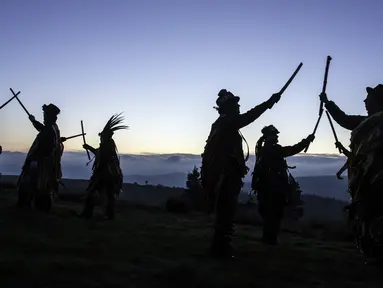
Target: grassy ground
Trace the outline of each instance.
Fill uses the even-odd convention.
[[[117,219],[113,222],[104,221],[101,214],[96,214],[96,219],[89,221],[76,218],[73,213],[82,209],[78,204],[67,202],[57,202],[51,214],[47,215],[35,212],[21,212],[14,207],[15,197],[4,192],[0,196],[0,287],[189,287],[270,287],[274,284],[278,287],[344,287],[382,287],[382,277],[375,267],[366,266],[360,255],[356,252],[352,243],[331,241],[312,238],[302,238],[295,234],[282,233],[280,246],[273,248],[264,247],[259,241],[260,229],[255,227],[237,225],[236,237],[233,243],[237,249],[237,260],[221,262],[210,259],[207,255],[212,221],[206,215],[195,213],[179,216],[167,213],[159,209],[151,209],[140,207],[119,206]]]

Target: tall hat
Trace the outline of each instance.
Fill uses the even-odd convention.
[[[46,113],[53,116],[56,116],[61,112],[59,108],[53,104],[45,105],[45,103],[42,107],[42,110]]]
[[[240,99],[241,98],[237,96],[233,96],[235,95],[229,91],[228,91],[225,89],[221,89],[218,94],[219,97],[218,98],[216,101],[216,105],[219,107],[225,106],[230,103],[238,103]]]
[[[373,96],[379,98],[383,98],[383,84],[379,84],[374,88],[370,87],[366,87],[366,90],[369,96]]]
[[[270,126],[265,126],[261,131],[262,133],[265,137],[270,136],[276,135],[280,133],[273,125],[268,125]]]
[[[114,114],[107,122],[104,128],[99,134],[100,137],[108,138],[112,138],[113,135],[115,131],[129,128],[128,126],[124,125],[118,125],[120,124],[124,121],[124,117],[120,115],[123,113],[118,113],[120,114]]]

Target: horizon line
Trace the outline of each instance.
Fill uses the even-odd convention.
[[[162,153],[150,152],[138,152],[136,153],[117,153],[120,155],[144,156],[169,156],[182,155],[197,156],[201,157],[201,154],[190,153],[184,152]],[[340,157],[345,157],[344,155],[335,153],[306,153],[302,152],[292,156],[326,156],[337,157],[342,158]],[[86,154],[86,152],[82,150],[77,150],[71,149],[73,150],[68,150],[63,152],[63,154],[65,153],[69,153]],[[16,150],[17,151],[4,150],[1,154],[8,153],[19,153],[26,154],[29,152],[25,152]],[[253,153],[249,153],[250,156],[255,156],[255,154]]]
[[[155,177],[161,176],[179,174],[187,175],[190,171],[188,172],[173,172],[169,173],[153,174],[123,174],[123,176],[149,176],[147,177],[153,176],[157,176]],[[319,177],[337,177],[333,174],[324,174],[320,175],[310,175],[294,176],[294,178],[300,178]],[[61,180],[89,181],[90,178],[72,178],[62,177]],[[21,175],[19,174],[3,174],[2,177],[18,177]],[[252,181],[243,181],[246,183],[250,183]],[[130,183],[132,182],[123,182],[126,183]],[[347,176],[343,177],[347,179]]]

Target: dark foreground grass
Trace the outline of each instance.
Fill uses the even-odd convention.
[[[96,214],[96,219],[89,221],[76,218],[73,213],[80,210],[81,206],[67,202],[57,202],[50,215],[34,212],[24,212],[17,210],[14,206],[15,197],[2,194],[0,198],[0,287],[189,287],[273,287],[359,287],[382,287],[381,277],[375,267],[365,266],[362,258],[355,250],[352,243],[342,242],[329,242],[317,239],[305,239],[293,234],[281,234],[281,245],[272,249],[264,246],[259,242],[260,229],[249,226],[238,226],[234,243],[239,257],[234,261],[218,262],[206,256],[210,238],[211,219],[202,214],[173,215],[160,210],[139,207],[119,206],[117,219],[113,222],[104,221],[101,214]]]

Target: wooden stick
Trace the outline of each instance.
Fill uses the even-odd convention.
[[[83,125],[83,121],[81,119],[81,126],[83,139],[83,143],[86,144],[84,129]],[[90,155],[88,149],[86,149],[87,155],[88,156],[88,160],[92,159],[90,157]]]
[[[19,92],[7,101],[2,105],[0,106],[0,110],[4,107],[9,103],[20,94],[20,90]]]
[[[326,65],[325,71],[323,84],[322,89],[322,94],[324,94],[326,92],[327,84],[328,73],[331,60],[332,60],[332,58],[331,56],[327,56]],[[314,136],[316,132],[320,121],[323,113],[323,107],[324,105],[323,101],[321,101],[319,109],[319,116],[316,124],[314,128],[313,134]],[[305,149],[304,152],[305,153],[307,152],[309,147],[311,143],[309,143]]]
[[[286,83],[279,92],[279,94],[283,94],[283,93],[291,83],[296,76],[299,71],[303,65],[303,63],[301,62],[296,69],[292,75]]]
[[[10,89],[11,91],[14,96],[24,110],[27,114],[28,116],[32,116],[31,115],[20,100],[19,99],[17,96],[17,95],[12,89],[11,87]]]
[[[71,139],[81,136],[85,136],[86,134],[87,133],[83,133],[79,134],[67,137],[61,137],[65,139],[65,141]]]
[[[335,130],[333,124],[329,113],[327,112],[329,111],[325,111],[329,121],[334,137],[336,141],[336,143],[339,143],[339,141]],[[340,147],[338,147],[339,153],[342,154]]]

